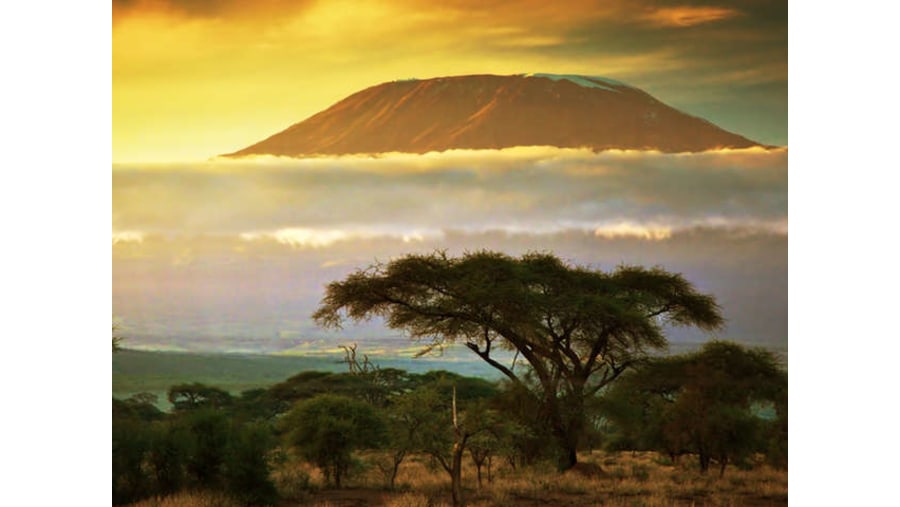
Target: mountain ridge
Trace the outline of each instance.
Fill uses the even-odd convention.
[[[477,74],[473,75],[390,81],[366,88],[305,119],[263,140],[225,156],[269,155],[299,157],[326,155],[371,154],[391,152],[422,153],[455,149],[499,149],[520,146],[554,146],[564,148],[655,150],[663,152],[695,152],[723,148],[768,147],[665,104],[644,91],[616,80],[595,76],[543,74],[522,74],[507,76]]]

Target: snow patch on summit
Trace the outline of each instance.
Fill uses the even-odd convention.
[[[534,77],[545,78],[557,81],[565,79],[583,87],[603,89],[617,93],[622,93],[612,86],[621,87],[631,87],[619,81],[599,76],[566,75],[542,73],[530,73],[523,76],[526,77]]]

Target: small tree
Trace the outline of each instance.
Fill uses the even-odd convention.
[[[113,353],[117,352],[121,350],[121,344],[124,339],[121,335],[120,337],[117,332],[119,328],[119,325],[113,322],[112,327],[112,351]]]
[[[233,401],[231,394],[221,389],[203,384],[194,382],[196,383],[173,385],[168,392],[168,400],[172,404],[175,411],[193,410],[204,408],[210,408],[215,409],[227,407],[231,405]]]
[[[268,456],[269,452],[275,445],[274,438],[270,429],[267,425],[259,423],[248,423],[236,429],[229,444],[225,467],[225,480],[226,486],[232,496],[247,504],[256,506],[273,504],[277,497],[276,489],[269,476],[271,468],[269,464]]]
[[[146,458],[150,443],[148,432],[148,424],[135,418],[127,417],[114,417],[112,427],[112,492],[114,504],[123,504],[137,501],[152,492],[151,485],[143,471],[143,465]]]
[[[391,406],[385,409],[387,457],[377,460],[376,465],[384,476],[388,487],[394,490],[400,466],[408,455],[419,450],[422,430],[424,425],[422,418],[417,415],[423,408],[415,405],[415,399],[410,396],[400,396]]]
[[[153,424],[152,440],[150,445],[149,464],[155,478],[158,493],[165,495],[173,493],[179,490],[184,486],[186,477],[185,470],[186,459],[190,451],[191,438],[184,426],[165,421],[158,421]]]
[[[141,392],[133,395],[124,400],[113,398],[113,418],[122,417],[131,417],[139,419],[143,421],[154,421],[163,419],[165,415],[156,405],[158,398],[154,393]]]
[[[486,467],[489,482],[492,481],[492,457],[503,445],[503,439],[509,427],[497,412],[489,408],[486,402],[481,401],[473,404],[467,409],[465,416],[470,426],[475,426],[476,431],[467,442],[467,448],[476,470],[477,485],[479,489],[483,487],[483,478],[482,469]]]
[[[178,423],[182,425],[189,437],[188,457],[185,464],[189,475],[198,486],[205,488],[216,488],[222,485],[224,468],[227,456],[230,433],[229,421],[225,414],[220,411],[209,408],[204,408],[190,411],[182,415]]]
[[[462,504],[462,491],[461,480],[462,460],[469,440],[490,428],[493,418],[486,416],[486,410],[483,403],[479,403],[476,398],[465,404],[457,402],[453,377],[444,377],[435,382],[426,384],[397,399],[392,409],[394,423],[408,431],[406,443],[410,448],[426,453],[448,473],[451,481],[451,494],[454,507]]]
[[[303,457],[319,467],[328,481],[332,481],[337,488],[341,488],[342,480],[348,474],[352,460],[352,452],[359,449],[376,448],[382,444],[385,432],[383,420],[376,414],[371,405],[351,398],[326,394],[307,400],[299,402],[295,407],[282,421],[282,427],[287,433],[287,441],[300,451]]]

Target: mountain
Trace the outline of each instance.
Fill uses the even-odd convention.
[[[517,146],[551,146],[571,148],[657,150],[664,152],[693,152],[719,148],[743,148],[761,145],[744,137],[724,130],[705,120],[674,109],[641,90],[608,78],[568,75],[531,74],[507,76],[476,75],[395,81],[374,86],[349,96],[331,107],[264,140],[226,156],[231,157],[262,154],[300,157],[304,156],[399,152],[421,153],[454,149],[496,149]]]

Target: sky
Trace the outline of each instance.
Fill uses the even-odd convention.
[[[113,1],[112,32],[112,314],[134,348],[290,353],[318,343],[397,334],[376,322],[338,334],[317,328],[310,319],[327,283],[372,264],[413,252],[495,250],[517,255],[533,251],[551,251],[570,264],[608,271],[623,263],[659,266],[682,274],[721,303],[728,324],[718,337],[779,347],[787,345],[788,154],[787,149],[787,7],[784,1],[709,2],[379,1]],[[639,87],[666,103],[774,148],[672,154],[535,147],[300,159],[261,157],[233,160],[215,157],[247,146],[304,119],[355,92],[389,80],[468,74],[534,73],[602,75]],[[674,341],[703,341],[710,335],[672,329]]]
[[[620,80],[642,89],[666,103],[764,144],[787,146],[787,2],[763,0],[704,2],[627,0],[547,2],[543,0],[454,0],[443,2],[404,0],[263,0],[252,2],[229,0],[113,0],[112,16],[113,161],[117,163],[196,161],[243,148],[329,107],[352,93],[386,81],[454,75],[544,73],[598,75]]]

